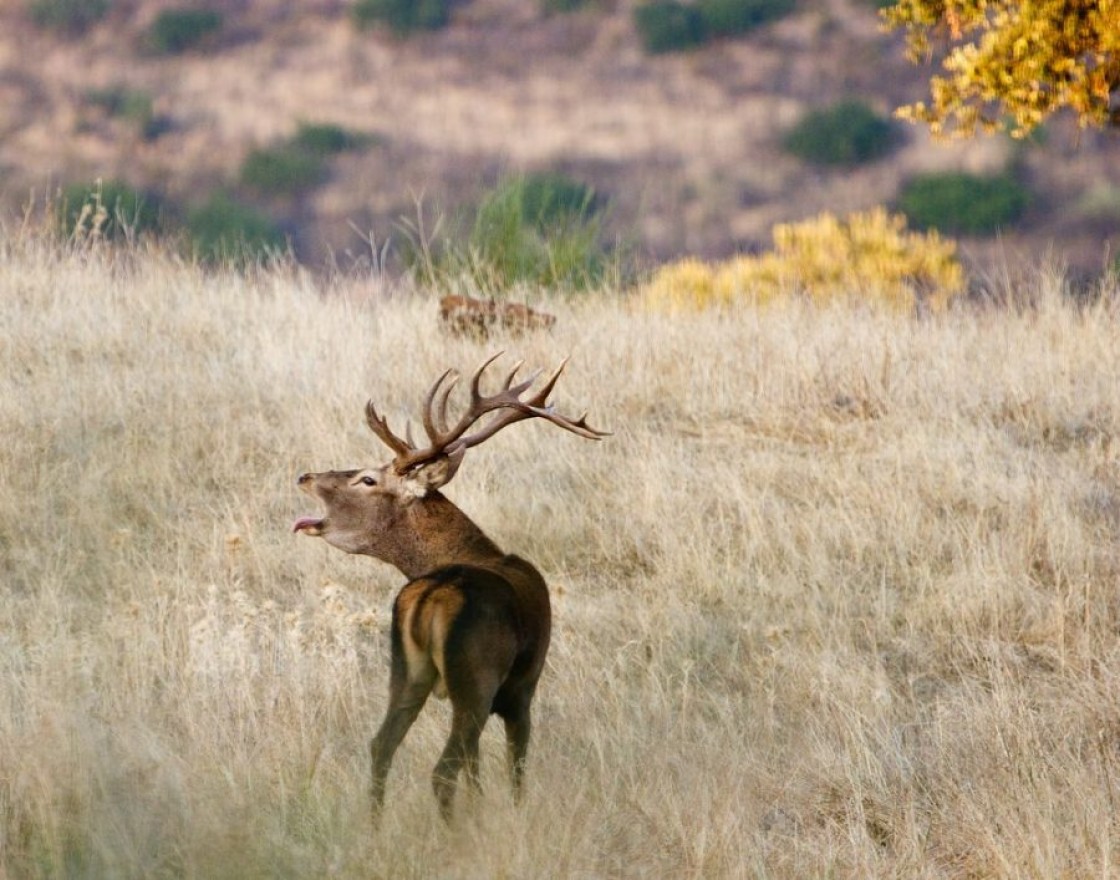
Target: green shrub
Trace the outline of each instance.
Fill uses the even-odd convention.
[[[86,93],[86,97],[89,102],[104,109],[110,116],[127,118],[142,121],[152,116],[152,99],[148,93],[136,90],[131,90],[123,86],[112,86],[102,89],[95,89]]]
[[[784,145],[788,151],[807,161],[822,165],[852,166],[880,158],[891,152],[899,141],[898,131],[891,121],[881,116],[861,101],[844,101],[827,109],[810,112],[785,136]]]
[[[73,35],[81,34],[106,15],[109,8],[109,0],[33,0],[28,7],[32,20],[39,26],[52,28]]]
[[[321,182],[326,172],[325,162],[321,156],[291,144],[282,145],[253,150],[245,159],[240,170],[240,180],[243,185],[261,195],[292,196],[310,188]]]
[[[521,282],[581,289],[591,286],[601,280],[605,266],[603,253],[599,243],[600,227],[592,189],[558,174],[513,177],[501,184],[484,198],[479,206],[470,236],[470,251],[484,279],[503,288]]]
[[[437,30],[447,25],[450,19],[451,0],[358,0],[351,8],[352,19],[359,28],[366,28],[378,25],[386,25],[397,35],[406,35],[416,31],[427,30]]]
[[[500,294],[521,283],[570,289],[586,289],[602,282],[612,261],[602,245],[601,210],[593,190],[557,174],[510,178],[485,195],[477,207],[466,234],[457,241],[448,241],[439,253],[433,254],[427,242],[413,242],[406,257],[414,274],[425,284],[439,284],[465,276],[478,288],[491,294]]]
[[[193,48],[222,27],[223,17],[219,11],[208,9],[168,9],[158,15],[149,32],[149,42],[155,52],[162,54],[177,54]]]
[[[1010,175],[982,176],[959,172],[923,174],[912,178],[904,187],[899,197],[898,206],[917,228],[935,229],[954,234],[983,235],[1011,225],[1020,218],[1028,206],[1030,199],[1028,191]]]
[[[360,148],[370,142],[370,136],[353,132],[335,124],[325,123],[302,123],[291,141],[292,146],[312,154],[325,157]]]
[[[207,202],[191,211],[187,219],[187,228],[193,253],[201,260],[212,263],[241,263],[257,261],[282,252],[285,246],[285,238],[278,226],[266,215],[253,208],[237,202],[224,193],[214,193]]]
[[[541,0],[541,9],[547,14],[562,14],[576,11],[589,5],[589,0]]]
[[[140,191],[121,181],[111,180],[92,183],[77,183],[66,187],[62,192],[60,206],[60,225],[67,236],[99,235],[115,241],[130,235],[158,231],[161,224],[161,206],[155,194]]]
[[[101,108],[110,116],[126,120],[135,125],[141,136],[148,140],[154,139],[168,130],[171,123],[166,117],[158,115],[154,112],[152,98],[148,93],[119,86],[93,90],[87,93],[87,101]]]
[[[789,14],[795,6],[795,0],[699,0],[697,6],[708,35],[713,37],[732,36],[744,33],[759,26]]]
[[[634,11],[634,20],[643,45],[648,52],[656,54],[690,49],[704,43],[708,36],[703,18],[698,8],[672,0],[651,0],[636,7]]]
[[[539,231],[547,233],[559,226],[582,222],[597,212],[600,206],[595,190],[591,187],[558,173],[547,172],[524,176],[506,185],[513,189],[520,188],[521,212],[524,222],[532,223]]]

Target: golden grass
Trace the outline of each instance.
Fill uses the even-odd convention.
[[[1120,328],[1113,289],[1101,304],[1080,310],[1061,302],[1056,278],[1035,274],[1033,309],[955,312],[924,321],[854,310],[787,307],[670,317],[634,313],[620,297],[546,301],[560,319],[554,333],[501,343],[533,365],[574,354],[557,403],[571,410],[585,405],[615,436],[595,445],[539,424],[515,427],[473,454],[448,493],[503,546],[537,561],[553,587],[557,632],[539,694],[525,805],[515,810],[505,789],[499,726],[484,735],[484,794],[444,829],[427,782],[448,725],[446,703],[430,704],[397,755],[382,829],[368,826],[367,745],[385,701],[388,608],[401,577],[386,567],[289,534],[291,518],[308,510],[292,479],[300,471],[383,459],[361,418],[370,394],[399,420],[444,366],[473,367],[489,349],[435,332],[435,300],[424,295],[342,296],[293,269],[211,276],[157,254],[62,251],[31,236],[7,235],[0,244],[0,876],[379,877],[870,877],[1104,876],[1116,868],[1120,491]]]

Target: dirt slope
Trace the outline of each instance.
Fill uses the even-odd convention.
[[[808,109],[857,94],[884,111],[923,94],[925,72],[906,64],[897,39],[880,34],[872,6],[859,0],[802,0],[800,12],[743,40],[723,42],[692,54],[656,57],[643,54],[632,24],[631,2],[602,3],[571,15],[546,16],[527,0],[476,0],[459,5],[449,29],[404,40],[354,29],[341,2],[322,0],[295,5],[269,0],[225,3],[223,32],[203,49],[175,57],[157,57],[143,49],[145,30],[165,4],[117,1],[107,18],[82,37],[68,39],[33,27],[22,2],[0,7],[0,193],[11,206],[66,182],[104,176],[152,188],[187,206],[233,180],[247,152],[293,132],[301,121],[334,122],[377,136],[368,150],[334,160],[328,181],[308,195],[263,205],[284,221],[301,255],[313,263],[362,245],[354,227],[384,239],[422,196],[432,212],[468,203],[506,171],[560,169],[595,185],[612,200],[614,224],[656,258],[692,251],[712,255],[767,246],[771,224],[828,209],[842,212],[893,200],[905,176],[927,169],[998,170],[1011,160],[1013,146],[1005,139],[934,145],[920,129],[907,129],[905,146],[890,158],[853,171],[819,171],[780,152],[780,135]],[[1120,138],[1099,133],[1081,136],[1059,123],[1043,145],[1024,153],[1025,172],[1040,195],[1022,228],[1001,238],[997,251],[1037,253],[1051,244],[1077,267],[1098,268],[1120,218]],[[151,140],[90,102],[90,91],[122,86],[149,94],[167,130]],[[992,253],[992,242],[972,242],[965,250],[982,260]]]

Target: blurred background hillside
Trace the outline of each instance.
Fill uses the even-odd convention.
[[[288,242],[310,267],[362,265],[386,243],[441,234],[469,227],[480,205],[518,174],[574,199],[603,219],[598,230],[650,263],[689,254],[713,258],[770,247],[772,225],[829,211],[841,214],[883,204],[906,213],[914,226],[939,228],[960,240],[964,259],[980,269],[1050,252],[1077,273],[1092,274],[1114,259],[1120,240],[1120,133],[1077,129],[1072,120],[1059,119],[1023,142],[1003,135],[935,143],[924,129],[890,120],[895,106],[925,98],[932,68],[907,62],[900,35],[881,32],[875,0],[704,0],[695,6],[618,0],[354,0],[228,0],[221,2],[110,0],[7,0],[0,8],[0,200],[10,214],[60,195],[73,207],[96,179],[139,228],[147,225],[206,249],[230,229],[260,242]],[[965,219],[937,201],[956,191],[966,200]]]

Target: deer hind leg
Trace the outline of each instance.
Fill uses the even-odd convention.
[[[480,736],[488,715],[487,711],[477,706],[467,707],[454,706],[452,728],[446,745],[433,771],[432,778],[433,789],[438,801],[441,815],[446,822],[450,820],[459,771],[464,771],[468,782],[475,791],[480,790],[478,767]]]
[[[444,819],[450,818],[458,775],[463,771],[470,786],[476,791],[480,790],[478,762],[481,732],[492,710],[495,698],[507,675],[517,649],[505,630],[478,626],[451,635],[442,667],[453,709],[452,728],[445,748],[433,772],[432,783]]]
[[[383,804],[386,780],[394,754],[424,705],[438,676],[435,666],[429,662],[410,669],[402,650],[394,642],[388,707],[383,722],[371,742],[372,783],[371,792],[373,812],[375,819],[379,814]]]
[[[505,727],[509,778],[515,803],[520,803],[523,791],[523,779],[531,728],[530,704],[526,700],[524,703],[503,711],[502,716]]]

